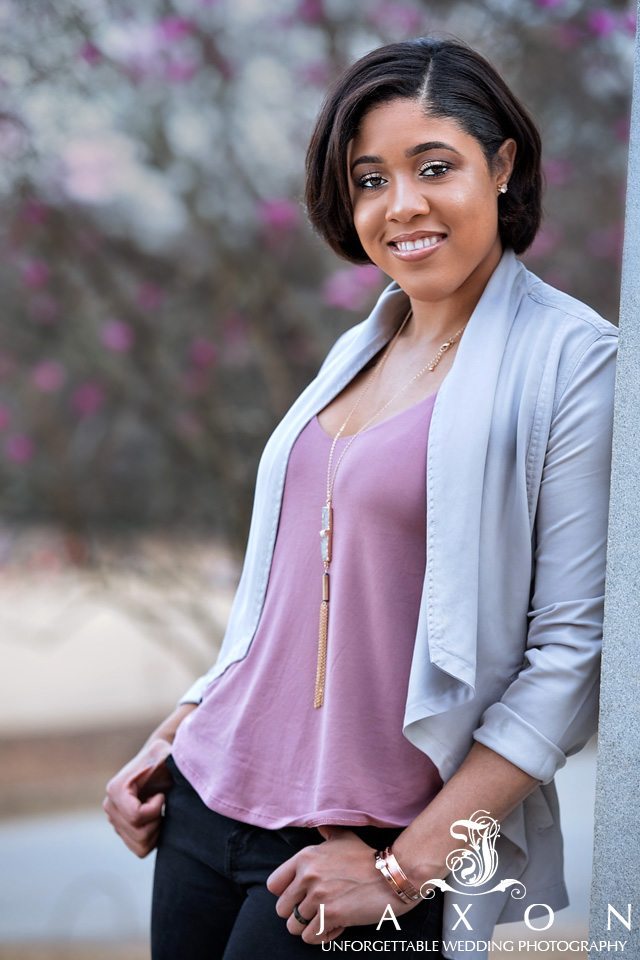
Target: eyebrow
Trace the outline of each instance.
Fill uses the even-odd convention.
[[[429,141],[410,148],[406,150],[404,155],[408,159],[427,151],[435,149],[444,149],[461,156],[460,152],[452,146],[442,141]],[[356,159],[352,164],[350,169],[351,173],[358,164],[379,164],[384,162],[380,156],[372,155],[363,155]]]

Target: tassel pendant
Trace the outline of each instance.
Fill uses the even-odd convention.
[[[323,575],[323,596],[320,607],[317,664],[314,700],[314,709],[323,706],[326,669],[328,624],[329,608],[329,574],[325,572]]]

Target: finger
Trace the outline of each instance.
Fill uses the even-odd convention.
[[[125,781],[127,788],[135,784],[135,793],[139,794],[158,772],[165,762],[166,756],[160,755],[151,759],[143,768],[139,769],[131,775],[128,781]],[[167,770],[167,778],[172,779],[170,774]]]
[[[300,901],[293,905],[287,916],[286,926],[290,933],[301,936],[309,924],[307,924],[297,918],[293,909],[297,904],[297,910],[302,918],[310,923],[314,920],[316,913],[316,909],[308,898],[302,897]],[[316,923],[316,930],[320,924]]]
[[[136,831],[124,828],[118,832],[128,848],[138,856],[143,857],[147,855],[157,844],[161,829],[161,824],[146,827]]]
[[[279,896],[285,891],[295,878],[299,853],[284,862],[270,874],[266,881],[267,889],[272,893]]]
[[[139,843],[135,852],[136,852],[139,858],[144,858],[156,848],[158,844],[160,833],[160,829],[158,828],[151,833],[144,842]]]
[[[321,910],[319,905],[314,905],[310,897],[308,906],[304,901],[298,906],[299,913],[306,918],[310,918],[310,924],[303,925],[303,928],[300,933],[302,939],[306,942],[313,944],[317,944],[327,939],[333,939],[341,933],[346,928],[343,926],[335,926],[335,919],[329,919],[327,910]],[[319,934],[321,923],[325,929]]]
[[[162,809],[165,802],[165,793],[159,792],[150,797],[149,799],[140,804],[137,817],[137,822],[143,824],[154,821],[161,815]]]
[[[306,895],[306,891],[300,887],[299,883],[292,882],[276,902],[276,912],[281,918],[288,919],[293,915],[295,905],[303,916],[309,919],[313,916],[316,909],[312,906],[310,912],[304,913],[300,905]]]
[[[155,819],[147,821],[143,823],[132,823],[129,821],[121,819],[117,824],[120,829],[134,840],[143,840],[151,833],[160,827],[162,820],[160,813]]]
[[[155,836],[150,838],[148,842],[144,843],[137,843],[127,842],[126,845],[139,859],[144,859],[157,846],[158,838],[159,837]]]
[[[328,942],[337,938],[343,933],[346,927],[342,926],[340,927],[336,927],[331,930],[326,930],[320,935],[310,933],[306,927],[301,938],[303,941],[311,944],[315,944],[323,942]]]
[[[325,825],[320,825],[316,828],[320,834],[324,837],[325,840],[336,838],[343,834],[347,828],[332,824]]]
[[[130,791],[123,791],[118,799],[117,808],[118,812],[123,819],[135,827],[139,827],[157,819],[161,812],[165,799],[165,793],[156,793],[142,803],[136,794]]]
[[[154,804],[155,812],[147,810],[144,816],[131,818],[125,816],[116,808],[108,812],[109,821],[128,846],[132,848],[140,843],[145,843],[150,834],[159,829],[162,823],[162,803],[165,798],[161,794],[154,797]]]

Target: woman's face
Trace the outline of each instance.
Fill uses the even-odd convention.
[[[498,186],[509,179],[515,155],[515,140],[505,140],[499,152],[503,164],[497,163],[495,172],[491,173],[479,142],[453,120],[428,117],[416,100],[399,99],[371,108],[363,118],[357,136],[349,143],[348,172],[355,228],[368,257],[414,300],[436,302],[464,292],[465,288],[487,280],[503,253],[498,231]]]

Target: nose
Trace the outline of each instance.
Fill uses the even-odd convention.
[[[414,216],[420,214],[428,214],[431,208],[427,196],[427,185],[417,183],[413,178],[405,177],[397,177],[386,192],[387,202],[386,221],[408,221]]]

